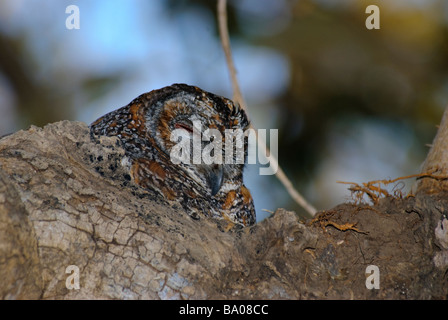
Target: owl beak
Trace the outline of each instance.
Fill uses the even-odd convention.
[[[209,173],[207,177],[207,181],[211,189],[211,193],[213,196],[217,194],[220,189],[222,185],[223,179],[223,167],[219,165],[215,165]]]

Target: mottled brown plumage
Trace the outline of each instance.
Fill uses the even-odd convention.
[[[223,162],[225,158],[225,131],[239,129],[246,130],[249,125],[245,112],[227,99],[202,90],[196,87],[183,84],[175,84],[139,96],[126,106],[105,115],[91,124],[91,131],[97,135],[118,136],[125,150],[126,158],[121,162],[129,168],[131,177],[136,184],[144,188],[156,191],[168,200],[177,201],[193,217],[204,216],[230,220],[231,222],[247,226],[255,223],[255,211],[249,190],[244,186],[242,178],[244,163],[238,163],[232,155],[233,163],[175,163],[170,156],[174,147],[179,141],[172,137],[174,129],[190,142],[198,131],[193,121],[202,125],[201,131],[202,135],[207,128],[219,130],[222,140],[222,150],[211,152],[222,152]],[[201,147],[206,148],[216,137],[201,140]],[[244,159],[247,155],[247,141],[244,141]],[[191,148],[191,159],[193,159],[193,148]]]

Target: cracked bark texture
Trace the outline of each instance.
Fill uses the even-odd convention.
[[[385,198],[375,205],[347,203],[319,213],[316,219],[302,222],[295,213],[280,209],[271,217],[250,228],[234,228],[228,231],[226,223],[207,219],[193,220],[175,202],[166,202],[155,194],[135,186],[119,163],[124,153],[116,138],[92,137],[85,123],[62,121],[41,128],[35,127],[0,138],[0,297],[4,299],[321,299],[447,299],[448,241],[447,228],[448,198],[441,187],[439,192],[436,184],[444,181],[432,181],[431,193],[422,191],[406,199]],[[380,272],[380,289],[367,290],[365,269],[370,264],[378,265]],[[75,264],[80,270],[80,289],[66,289],[66,267]],[[341,230],[343,224],[356,224],[356,230]]]

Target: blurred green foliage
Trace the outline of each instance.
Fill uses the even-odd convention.
[[[439,96],[447,97],[447,43],[446,22],[437,17],[437,7],[425,12],[407,7],[393,10],[387,7],[390,2],[378,1],[357,1],[347,8],[332,7],[328,8],[316,5],[313,1],[299,1],[291,4],[292,19],[287,28],[276,36],[259,39],[259,43],[277,48],[290,58],[292,78],[288,90],[281,99],[282,117],[279,126],[283,128],[280,149],[290,153],[281,159],[292,160],[287,166],[298,166],[297,175],[302,177],[311,176],[305,172],[314,168],[313,164],[323,157],[327,129],[335,123],[350,125],[364,118],[388,120],[392,126],[406,123],[415,139],[415,152],[422,154],[426,153],[425,143],[430,143],[435,132],[435,125],[440,121],[441,113],[447,101],[440,101]],[[381,30],[368,30],[363,26],[367,15],[363,13],[367,4],[377,4],[381,9]]]
[[[280,129],[279,160],[297,186],[302,189],[315,178],[320,164],[329,156],[327,146],[336,127],[341,131],[363,121],[374,121],[387,124],[391,128],[405,128],[412,142],[412,154],[408,154],[408,160],[417,163],[422,161],[428,149],[425,144],[431,143],[444,108],[448,101],[448,38],[447,27],[448,7],[443,0],[417,4],[401,1],[314,1],[310,0],[290,1],[280,1],[285,7],[272,15],[259,9],[244,10],[246,1],[230,1],[229,12],[229,29],[232,36],[259,46],[267,46],[283,53],[290,62],[290,82],[284,93],[274,104],[281,110],[277,125]],[[380,30],[369,30],[365,27],[366,7],[373,4],[380,8]],[[181,10],[187,6],[200,5],[216,14],[214,1],[171,0],[173,11]],[[266,6],[270,1],[251,1],[252,6]],[[380,146],[370,145],[372,153],[378,152]],[[274,31],[267,29],[266,25],[273,26]]]

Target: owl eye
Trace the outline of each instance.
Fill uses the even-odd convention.
[[[185,123],[180,122],[178,123],[177,123],[173,126],[177,129],[183,129],[187,131],[188,132],[193,133],[193,129],[192,126]]]

